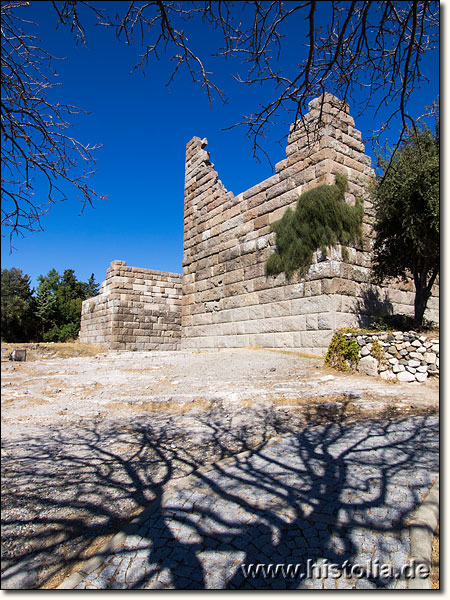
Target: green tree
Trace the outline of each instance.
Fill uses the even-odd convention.
[[[372,192],[376,214],[374,227],[376,235],[374,246],[373,267],[373,278],[375,282],[381,283],[390,278],[401,278],[405,280],[412,276],[415,285],[414,324],[417,328],[422,325],[424,313],[433,286],[439,273],[440,253],[439,218],[439,150],[438,139],[427,126],[423,128],[409,131],[406,139],[392,156],[389,162],[385,159],[379,159],[378,166],[382,168],[383,174],[375,184]]]
[[[41,337],[43,337],[46,331],[51,327],[55,326],[58,319],[58,306],[56,294],[57,286],[60,280],[60,275],[52,268],[46,276],[40,275],[38,278],[38,286],[36,296],[36,315],[40,323],[41,329]]]
[[[299,271],[300,275],[304,276],[310,267],[314,252],[320,249],[324,256],[327,252],[327,247],[335,247],[338,243],[343,245],[343,252],[345,247],[362,239],[362,230],[363,206],[359,198],[354,206],[345,203],[345,195],[348,185],[347,178],[337,173],[335,185],[321,185],[303,193],[298,200],[295,211],[288,208],[280,220],[273,223],[270,230],[276,232],[276,249],[267,261],[265,270],[267,275],[275,275],[284,272],[289,279],[295,271]]]
[[[100,289],[100,284],[96,283],[94,273],[92,273],[87,283],[86,287],[85,298],[90,298],[95,296],[99,293]]]
[[[77,336],[80,326],[82,302],[98,287],[92,273],[88,283],[77,280],[74,269],[65,269],[62,276],[54,269],[51,269],[46,276],[41,275],[38,279],[39,283],[36,299],[37,309],[37,315],[41,323],[41,333],[45,341],[64,341],[69,338],[73,338]]]
[[[33,333],[34,326],[32,289],[31,289],[29,276],[23,274],[22,270],[13,267],[12,269],[2,269],[1,274],[1,327],[2,339],[9,342],[23,342],[28,341],[28,336]]]

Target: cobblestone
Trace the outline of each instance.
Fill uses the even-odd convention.
[[[106,566],[85,577],[76,589],[84,589],[93,585],[98,588],[136,589],[140,588],[161,589],[343,589],[405,588],[407,583],[397,575],[407,562],[410,544],[405,523],[408,516],[419,504],[438,474],[438,417],[429,416],[351,424],[336,424],[306,428],[291,438],[278,439],[275,443],[234,464],[219,465],[207,474],[194,474],[185,489],[171,493],[168,487],[165,493],[166,503],[139,525],[138,534],[128,535],[123,544]],[[350,579],[330,576],[321,572],[308,577],[305,570],[307,563],[321,566],[332,563],[342,566],[346,559],[350,566],[360,564],[363,576]],[[301,574],[286,576],[256,572],[254,577],[245,574],[242,565],[275,565],[300,564],[304,567]],[[391,565],[394,571],[393,577],[370,576],[367,565],[376,560]]]

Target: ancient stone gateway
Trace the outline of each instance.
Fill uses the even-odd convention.
[[[371,316],[391,312],[413,314],[414,293],[412,283],[400,283],[385,288],[369,284],[372,238],[372,207],[366,188],[374,174],[348,107],[329,93],[310,102],[305,120],[291,126],[285,159],[276,164],[274,175],[239,195],[226,190],[211,162],[206,140],[195,137],[186,145],[183,275],[130,267],[124,261],[112,261],[99,295],[83,302],[80,341],[98,343],[113,349],[188,349],[257,346],[272,348],[296,349],[316,354],[324,354],[335,328],[368,324]],[[294,208],[300,194],[317,185],[334,183],[337,172],[347,176],[349,187],[345,200],[354,204],[356,196],[364,199],[363,243],[343,253],[339,246],[329,252],[327,258],[317,252],[305,277],[294,276],[289,282],[283,274],[266,278],[264,267],[268,256],[274,251],[275,235],[270,232],[270,225],[281,217],[288,207]],[[438,323],[439,289],[435,286],[425,317]]]

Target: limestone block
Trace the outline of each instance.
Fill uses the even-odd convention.
[[[327,348],[331,340],[332,336],[334,332],[330,330],[331,331],[322,330],[324,331],[301,331],[301,348]]]
[[[363,374],[371,376],[376,376],[378,373],[378,360],[373,357],[369,355],[360,359],[358,366],[358,371]]]
[[[278,348],[294,348],[296,344],[295,343],[294,333],[275,333],[273,339],[273,346],[271,347]]]
[[[275,302],[277,303],[266,304],[262,305],[264,312],[264,317],[266,318],[282,316],[287,316],[291,315],[291,305],[290,301]]]
[[[307,315],[296,315],[294,316],[290,316],[280,317],[282,325],[282,331],[297,332],[306,330],[306,321]]]
[[[400,382],[411,382],[416,380],[416,379],[415,375],[407,371],[402,371],[396,374],[397,378]]]
[[[396,380],[397,378],[393,371],[387,370],[380,372],[380,377],[385,380]]]
[[[273,288],[260,292],[259,297],[259,301],[261,304],[281,301],[284,300],[284,288]]]
[[[249,335],[249,339],[251,344],[257,346],[268,348],[272,348],[276,346],[274,346],[275,334],[271,333],[263,333],[257,334]]]
[[[291,285],[287,285],[285,288],[285,298],[288,299],[293,299],[300,298],[304,297],[304,282],[300,282],[302,283],[296,283]]]
[[[332,300],[330,296],[321,295],[319,296],[313,296],[295,299],[291,300],[292,314],[302,314],[323,313],[328,312],[331,308],[332,304]],[[309,343],[308,346],[312,346]]]
[[[243,335],[261,333],[261,326],[260,328],[261,321],[257,320],[249,321],[241,321],[233,323],[234,329],[234,333],[237,335]]]
[[[245,200],[260,193],[266,191],[270,187],[277,184],[280,179],[278,174],[276,174],[262,182],[254,186],[245,192],[244,192],[242,197]]]
[[[265,309],[264,305],[258,306],[260,305],[256,306],[250,306],[248,309],[248,318],[252,320],[255,319],[263,319],[265,315]]]
[[[306,317],[306,330],[317,330],[318,328],[318,315],[316,314],[307,314]]]

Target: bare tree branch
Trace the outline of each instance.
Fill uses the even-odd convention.
[[[66,119],[67,115],[79,113],[80,109],[48,100],[48,92],[58,85],[49,81],[50,68],[54,57],[41,47],[39,38],[24,31],[24,25],[28,27],[33,24],[19,16],[20,10],[28,5],[25,1],[2,2],[2,36],[1,81],[2,91],[1,108],[2,162],[2,224],[9,228],[11,240],[14,234],[23,234],[24,230],[34,231],[42,229],[40,220],[53,203],[67,199],[61,184],[68,183],[75,187],[81,201],[81,211],[100,196],[86,185],[85,179],[92,173],[94,161],[92,152],[98,147],[83,144],[68,134],[69,123]],[[47,198],[36,198],[34,188],[36,177],[47,183]],[[81,163],[81,174],[74,175],[73,170]],[[82,31],[74,20],[73,26]],[[64,11],[61,11],[62,18],[66,18]]]
[[[152,63],[163,55],[173,66],[168,75],[168,86],[182,69],[186,69],[192,80],[203,88],[210,102],[216,97],[226,101],[225,90],[220,88],[214,75],[215,60],[236,57],[243,70],[234,77],[246,85],[263,87],[265,99],[256,111],[235,124],[245,126],[255,154],[265,153],[262,142],[269,128],[286,112],[302,128],[310,100],[329,91],[346,104],[356,105],[357,116],[370,113],[374,124],[382,113],[385,119],[370,136],[375,146],[381,135],[399,121],[401,126],[398,148],[408,127],[416,122],[410,108],[412,94],[427,78],[423,70],[423,55],[439,46],[439,4],[436,0],[323,2],[312,0],[296,2],[249,0],[234,2],[228,0],[182,1],[161,0],[118,2],[114,5],[117,14],[111,14],[111,8],[103,3],[78,0],[52,0],[57,24],[69,27],[77,42],[83,43],[87,36],[80,12],[81,7],[92,12],[98,25],[113,30],[118,38],[128,44],[139,43],[144,49],[133,68],[151,69]],[[80,111],[75,107],[49,102],[47,98],[49,90],[57,85],[49,80],[48,69],[54,59],[41,45],[37,37],[24,32],[23,10],[29,3],[22,0],[2,2],[2,136],[4,144],[3,172],[7,174],[2,184],[7,202],[3,218],[13,231],[40,228],[39,218],[57,198],[58,182],[70,182],[80,191],[83,205],[92,203],[97,194],[85,184],[85,178],[92,170],[94,148],[84,145],[68,135],[67,115]],[[298,31],[303,22],[307,23],[305,38],[308,46],[299,52],[295,67],[286,67],[292,60],[292,46],[285,43],[285,36]],[[37,172],[47,179],[50,188],[46,205],[33,199],[33,179]],[[214,28],[214,50],[207,56],[197,32]],[[86,166],[86,172],[79,176],[71,174],[78,161]]]

